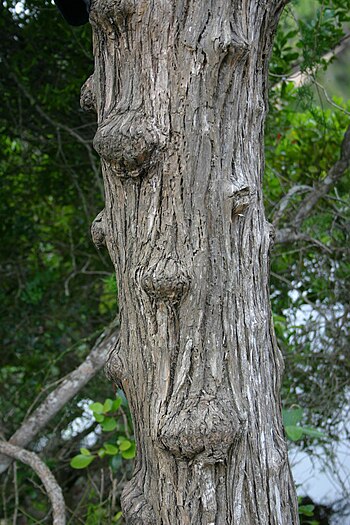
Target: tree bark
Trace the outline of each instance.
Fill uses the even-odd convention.
[[[269,299],[269,252],[273,235],[264,213],[261,185],[264,165],[263,128],[267,105],[267,67],[275,29],[284,3],[274,0],[163,1],[94,0],[89,14],[94,36],[95,72],[82,88],[82,104],[89,109],[94,105],[98,116],[98,130],[93,143],[101,157],[105,188],[105,209],[92,228],[100,243],[103,236],[116,270],[119,287],[121,325],[119,345],[108,361],[108,373],[113,380],[121,382],[133,414],[138,453],[134,475],[123,494],[123,511],[128,525],[289,525],[298,523],[297,505],[282,425],[279,392],[283,361],[274,336]]]

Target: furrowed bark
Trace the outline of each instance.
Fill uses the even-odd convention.
[[[108,360],[109,377],[121,382],[132,409],[138,453],[134,475],[123,494],[123,511],[128,525],[290,525],[298,523],[297,506],[282,426],[279,392],[283,363],[272,326],[269,296],[269,252],[272,234],[264,213],[261,184],[264,166],[263,128],[267,105],[267,64],[282,3],[271,0],[164,1],[94,0],[89,17],[94,31],[95,72],[82,89],[82,104],[90,110],[93,103],[98,114],[98,130],[93,144],[101,157],[105,188],[105,210],[97,217],[99,243],[105,242],[115,265],[119,288],[121,327],[119,345]]]

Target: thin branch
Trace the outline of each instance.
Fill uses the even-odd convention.
[[[337,104],[332,100],[324,86],[314,79],[313,78],[313,83],[319,88],[321,89],[328,103],[335,108],[340,111],[349,116],[350,116],[350,112],[341,106]]]
[[[316,66],[305,71],[301,71],[301,64],[297,64],[292,67],[292,72],[288,74],[281,74],[269,73],[269,75],[273,77],[280,78],[280,81],[273,85],[274,88],[280,86],[282,81],[289,82],[293,82],[296,87],[300,87],[307,83],[310,79],[310,77],[314,77],[317,70],[317,66]],[[347,33],[339,42],[336,47],[323,55],[320,59],[328,63],[335,57],[345,50],[348,44],[348,40],[350,39],[350,33]]]
[[[325,196],[336,183],[343,175],[345,171],[349,168],[350,162],[350,124],[345,133],[341,146],[341,151],[340,158],[330,169],[325,179],[320,182],[304,199],[301,203],[299,210],[293,221],[293,227],[297,229],[301,226],[302,222],[309,216],[311,211],[320,199]]]
[[[37,454],[28,451],[22,448],[6,442],[0,441],[0,453],[20,461],[25,464],[31,467],[42,481],[51,503],[53,511],[53,525],[65,525],[66,521],[65,516],[65,505],[61,489],[53,475],[49,469]]]
[[[327,253],[333,253],[331,249],[319,240],[315,239],[309,235],[298,232],[291,228],[282,228],[284,229],[277,230],[275,235],[274,244],[282,244],[300,242],[305,242],[316,245],[319,248]]]
[[[19,504],[18,488],[17,471],[17,464],[16,460],[13,464],[13,478],[14,484],[13,482],[14,487],[15,497],[15,505],[13,517],[13,525],[17,525],[17,520]]]
[[[101,335],[97,341],[89,354],[82,364],[69,374],[55,390],[51,392],[39,406],[34,411],[31,415],[24,420],[19,428],[10,439],[9,443],[23,447],[27,446],[59,411],[89,382],[104,365],[108,354],[116,344],[119,333],[115,320]],[[6,470],[12,461],[10,458],[0,456],[0,474]]]
[[[277,206],[277,209],[275,213],[272,222],[275,227],[282,217],[285,209],[286,209],[294,195],[303,192],[310,191],[311,187],[306,185],[296,185],[289,189],[289,190],[285,196],[280,200]]]
[[[299,205],[299,210],[290,222],[292,226],[288,228],[284,228],[276,231],[275,244],[302,241],[307,241],[316,244],[324,250],[329,251],[329,248],[319,241],[313,239],[307,235],[300,232],[300,228],[303,222],[309,217],[311,212],[321,198],[325,197],[327,194],[343,175],[350,165],[350,124],[345,132],[341,147],[341,151],[340,158],[330,169],[325,179],[319,182],[305,197]],[[285,197],[289,196],[289,200],[294,193],[292,188]],[[282,205],[280,205],[280,211]],[[282,211],[286,208],[284,207]],[[278,219],[280,218],[278,214]]]

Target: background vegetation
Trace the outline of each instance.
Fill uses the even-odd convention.
[[[90,27],[74,28],[67,26],[49,0],[1,1],[0,6],[0,166],[1,188],[0,213],[1,244],[0,267],[1,354],[0,385],[1,406],[0,427],[2,439],[9,439],[21,423],[72,370],[86,358],[96,339],[117,314],[117,292],[112,265],[105,251],[96,250],[90,239],[90,223],[103,207],[103,192],[98,159],[91,146],[96,126],[94,116],[83,112],[79,106],[80,87],[93,70]],[[270,68],[270,109],[266,132],[266,157],[265,192],[267,215],[276,228],[276,245],[272,254],[271,295],[277,335],[287,363],[282,393],[287,434],[293,444],[313,456],[317,453],[335,475],[333,448],[338,439],[349,439],[349,381],[350,365],[349,342],[349,161],[340,167],[339,162],[346,155],[343,139],[350,122],[350,103],[347,99],[350,80],[349,41],[350,0],[294,0],[285,10],[277,36]],[[131,470],[134,451],[131,422],[123,392],[115,390],[101,371],[53,418],[30,447],[44,458],[63,488],[71,524],[121,523],[119,495]],[[37,478],[25,466],[10,467],[2,477],[1,523],[50,523],[50,507]],[[303,523],[327,523],[326,512],[303,504],[301,508]],[[350,498],[350,487],[341,487],[337,509]],[[93,412],[87,408],[94,401]]]

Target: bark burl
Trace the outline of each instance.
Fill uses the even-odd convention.
[[[122,384],[133,414],[138,451],[134,476],[123,492],[123,510],[127,525],[290,525],[298,523],[296,499],[282,426],[279,392],[283,364],[273,331],[269,299],[269,252],[273,234],[264,214],[261,184],[264,166],[263,129],[267,106],[267,66],[277,22],[283,6],[281,0],[93,0],[90,15],[94,36],[95,72],[82,89],[82,106],[96,109],[99,125],[93,144],[101,157],[105,188],[105,208],[93,225],[94,236],[101,245],[105,241],[115,267],[119,289],[121,328],[119,343],[110,356],[108,366],[109,377]]]

